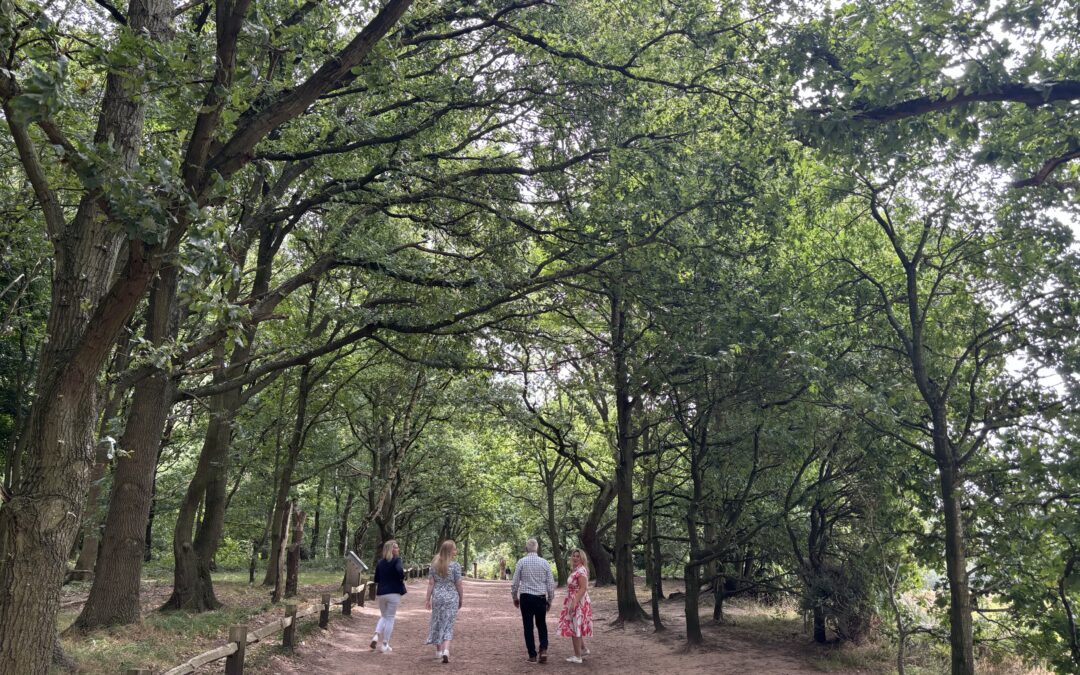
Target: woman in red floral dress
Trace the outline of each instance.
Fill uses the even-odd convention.
[[[567,583],[567,594],[559,617],[558,628],[561,636],[572,638],[574,655],[565,660],[574,663],[583,663],[582,656],[589,653],[584,643],[584,638],[592,636],[592,612],[591,603],[588,593],[588,566],[586,554],[579,549],[573,549],[570,557],[572,572]]]

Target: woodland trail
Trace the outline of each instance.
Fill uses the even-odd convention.
[[[809,659],[817,653],[802,634],[779,640],[775,634],[749,638],[745,629],[729,635],[722,627],[707,631],[705,648],[688,653],[678,624],[676,604],[661,613],[672,629],[655,635],[650,622],[626,628],[610,625],[616,614],[613,588],[592,589],[594,607],[594,636],[588,643],[592,654],[580,665],[564,661],[573,652],[569,639],[556,636],[557,612],[565,590],[559,588],[548,622],[550,641],[548,664],[527,663],[519,611],[511,604],[509,582],[466,579],[464,583],[465,599],[456,624],[449,665],[436,661],[433,646],[425,645],[430,613],[424,609],[425,580],[411,583],[398,611],[389,655],[368,649],[378,612],[374,602],[353,610],[352,618],[336,616],[327,632],[310,634],[292,656],[275,656],[258,672],[291,675],[313,675],[445,673],[499,673],[546,672],[624,675],[675,673],[713,673],[739,675],[796,675],[822,672],[812,666]]]

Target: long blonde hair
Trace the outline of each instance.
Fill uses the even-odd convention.
[[[393,547],[398,544],[395,539],[390,539],[384,543],[382,553],[382,558],[388,561],[393,559]]]
[[[448,576],[450,562],[456,551],[456,545],[453,540],[447,539],[441,544],[437,553],[433,558],[431,562],[431,569],[440,576],[444,577]]]

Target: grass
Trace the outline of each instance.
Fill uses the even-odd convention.
[[[813,665],[824,672],[850,672],[855,669],[860,672],[890,674],[896,673],[896,645],[879,636],[860,645],[847,643],[836,646],[828,654],[812,660]],[[909,643],[905,655],[905,675],[939,675],[950,670],[950,657],[947,645],[927,638],[914,637]],[[1048,671],[1039,666],[1025,663],[1014,655],[982,650],[976,656],[976,664],[980,675],[1051,675]]]
[[[269,590],[259,585],[248,586],[247,570],[214,573],[215,592],[224,606],[217,611],[201,613],[147,611],[140,624],[107,628],[83,634],[62,637],[61,642],[66,654],[80,665],[82,673],[90,674],[123,672],[129,668],[149,668],[159,672],[176,665],[191,657],[219,646],[227,636],[230,625],[246,624],[257,628],[283,613],[283,604],[274,605],[269,602]],[[316,599],[321,593],[330,591],[341,582],[342,570],[312,568],[301,570],[299,601],[304,602]],[[144,607],[153,608],[161,603],[171,587],[171,573],[167,579],[152,574],[146,581]],[[76,606],[61,612],[58,618],[58,628],[62,631],[73,622],[80,608]],[[306,620],[299,625],[300,634],[304,634],[318,622]],[[85,588],[65,588],[65,595],[71,597],[89,589]]]
[[[879,633],[860,644],[844,643],[817,646],[811,643],[803,625],[801,614],[793,604],[765,605],[744,600],[726,604],[725,622],[720,629],[721,633],[736,636],[748,641],[790,645],[802,642],[805,646],[803,653],[809,665],[825,673],[853,673],[890,675],[896,673],[896,645],[884,635]],[[905,675],[938,675],[949,671],[949,646],[924,635],[909,638],[905,656]],[[979,675],[1050,675],[1050,670],[1025,662],[1015,655],[981,646],[976,655]],[[702,627],[708,627],[711,616],[710,607],[703,607]]]

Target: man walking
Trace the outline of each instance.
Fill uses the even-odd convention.
[[[555,582],[549,562],[538,556],[538,541],[531,537],[526,543],[526,555],[517,561],[512,579],[511,590],[514,606],[520,608],[523,622],[524,634],[529,662],[545,663],[547,659],[548,637],[546,622],[546,614],[554,598]],[[539,652],[535,647],[533,622],[539,635]]]

